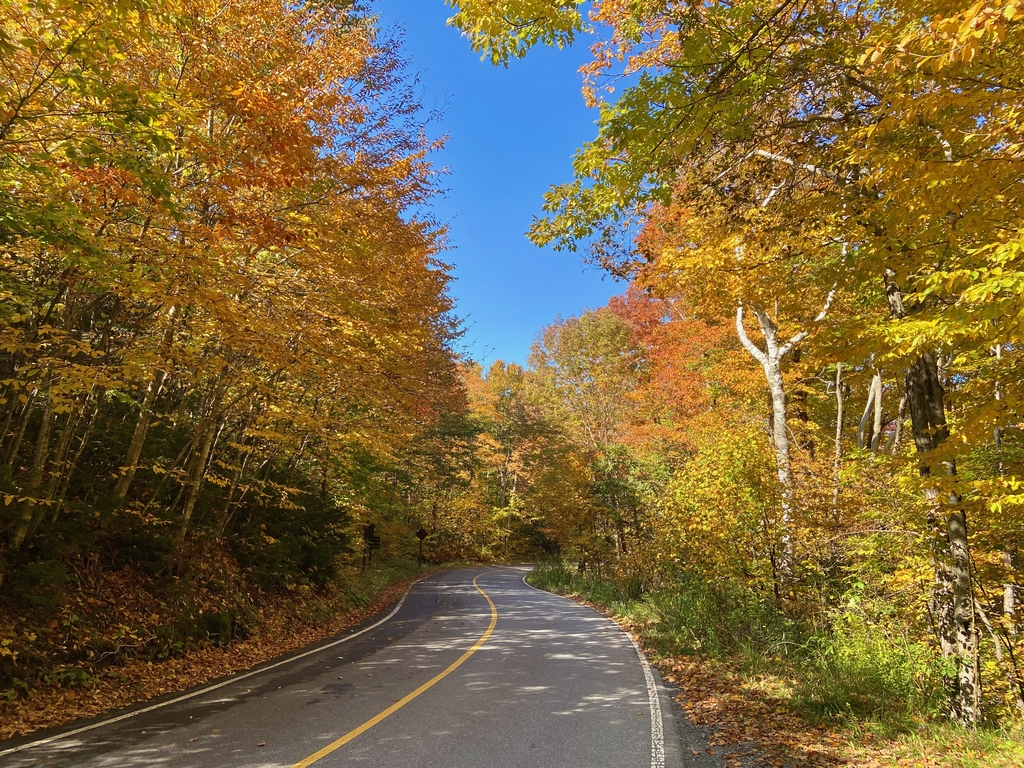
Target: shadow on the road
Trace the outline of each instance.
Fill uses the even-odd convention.
[[[286,768],[345,734],[437,674],[477,641],[490,619],[484,599],[465,580],[460,583],[432,583],[414,588],[397,619],[352,642],[192,699],[77,735],[64,737],[2,758],[9,768],[43,766],[169,768],[183,766],[199,768]],[[442,765],[471,765],[482,739],[502,740],[501,750],[528,750],[541,722],[567,738],[577,738],[584,724],[599,723],[605,734],[634,734],[613,737],[650,754],[650,727],[635,727],[650,718],[646,686],[627,637],[599,613],[550,594],[524,590],[519,571],[493,571],[479,581],[500,609],[496,631],[473,657],[423,696],[344,747],[344,764],[421,765],[410,761],[416,755],[443,755]]]

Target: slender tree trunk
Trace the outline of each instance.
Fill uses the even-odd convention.
[[[791,578],[794,570],[794,553],[792,531],[794,497],[791,452],[788,431],[785,388],[781,370],[781,361],[797,347],[809,334],[808,330],[800,331],[783,344],[779,344],[777,326],[768,313],[759,307],[752,308],[763,335],[766,347],[763,351],[749,339],[743,324],[743,305],[737,306],[736,323],[737,333],[744,348],[761,364],[767,379],[771,396],[773,417],[772,432],[776,458],[777,472],[782,494],[781,536],[781,561],[778,568],[783,578]],[[836,289],[834,285],[825,300],[823,308],[811,322],[816,324],[825,318],[835,297]]]
[[[1014,547],[1004,549],[1002,555],[1003,561],[1007,568],[1008,578],[1003,587],[1002,611],[1007,623],[1007,628],[1010,635],[1019,635],[1018,604],[1017,596],[1016,575],[1018,571],[1018,550]]]
[[[236,467],[232,477],[232,481],[226,495],[225,504],[221,514],[221,520],[217,534],[218,539],[223,536],[228,526],[232,516],[232,506],[234,503],[234,496],[252,453],[252,450],[243,452],[240,451],[237,460],[239,463]]]
[[[100,397],[96,397],[92,412],[80,438],[74,454],[63,474],[56,498],[57,500],[51,518],[51,524],[56,521],[61,511],[74,474],[97,421],[98,416],[101,410],[102,401]]]
[[[1007,569],[1007,579],[1003,586],[1002,612],[1006,621],[1008,634],[1015,635],[1019,633],[1017,590],[1018,556],[1018,550],[1015,541],[1003,548],[1002,556],[1003,562]],[[998,425],[993,428],[993,439],[998,459],[997,473],[1001,477],[1005,474],[1002,451],[1003,433],[1003,427]],[[997,379],[994,389],[994,397],[997,404],[1002,405],[1004,395],[1002,382]],[[1001,362],[1002,352],[1002,344],[997,344],[991,351],[997,362]]]
[[[186,482],[184,505],[182,513],[182,535],[187,532],[205,473],[214,439],[218,432],[217,424],[212,414],[208,423],[203,429],[197,448],[193,453]]]
[[[16,461],[26,432],[28,421],[38,393],[38,389],[35,389],[27,398],[27,400],[23,406],[14,438],[5,457],[5,466],[9,467],[13,475]]]
[[[15,526],[11,540],[11,549],[16,551],[20,549],[32,527],[38,505],[34,496],[41,486],[49,454],[50,437],[56,414],[53,395],[48,393],[44,412],[37,436],[32,465],[22,492],[27,498],[22,504],[21,514]]]
[[[737,313],[737,331],[744,346],[761,365],[767,380],[772,406],[772,440],[775,454],[777,473],[781,491],[781,529],[779,539],[781,547],[779,570],[781,577],[787,580],[793,576],[794,556],[792,532],[793,504],[794,499],[791,448],[788,431],[787,401],[783,376],[781,370],[781,361],[795,345],[794,341],[780,347],[777,337],[777,327],[767,312],[756,308],[751,310],[757,320],[767,347],[762,352],[748,337],[742,323],[743,311],[741,306]]]
[[[842,377],[842,362],[837,363],[835,385],[836,391],[837,413],[834,448],[833,471],[833,511],[838,512],[839,508],[840,486],[840,475],[842,452],[842,447],[841,443],[844,429],[844,397]]]
[[[873,419],[872,430],[872,434],[869,446],[871,451],[878,452],[882,435],[882,430],[884,425],[883,412],[883,385],[881,372],[877,371],[874,378],[875,393]]]
[[[881,383],[881,374],[876,370],[873,375],[869,386],[867,402],[858,426],[857,445],[860,449],[876,447],[876,437],[881,431]]]
[[[5,387],[4,396],[9,404],[5,416],[3,425],[0,429],[0,449],[2,449],[3,444],[6,443],[13,417],[17,410],[16,405],[17,404],[16,393],[19,389],[13,384]]]
[[[161,370],[156,375],[150,382],[146,391],[121,471],[113,490],[113,496],[117,506],[123,505],[138,468],[138,464],[153,415],[153,406],[161,391],[166,378],[166,372]]]
[[[139,461],[153,416],[153,406],[160,395],[168,377],[167,369],[163,368],[157,371],[147,387],[121,472],[113,488],[113,496],[117,507],[123,505],[137,470]],[[160,348],[162,356],[166,358],[170,349],[174,334],[176,306],[169,308],[167,322]]]
[[[46,484],[46,492],[45,497],[47,502],[52,502],[58,486],[66,471],[67,457],[73,436],[84,413],[90,404],[87,396],[85,401],[76,413],[69,413],[51,464],[51,471]]]
[[[884,452],[896,455],[901,445],[902,438],[903,424],[906,419],[907,409],[907,398],[905,392],[901,398],[899,403],[897,415],[893,432],[883,449]]]

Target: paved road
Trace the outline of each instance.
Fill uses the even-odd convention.
[[[485,568],[436,574],[415,584],[394,613],[369,627],[293,658],[154,708],[145,706],[114,721],[108,719],[39,736],[31,743],[0,745],[0,766],[43,766],[169,768],[275,768],[351,766],[390,768],[525,768],[532,765],[565,768],[662,768],[667,745],[669,767],[680,765],[675,729],[661,719],[668,710],[667,698],[629,638],[614,623],[589,608],[530,587],[523,582],[524,568]]]

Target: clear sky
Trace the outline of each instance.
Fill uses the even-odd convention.
[[[445,148],[434,161],[450,171],[443,183],[449,193],[435,204],[434,214],[449,224],[452,249],[443,257],[455,266],[452,292],[457,301],[457,314],[466,320],[465,354],[489,364],[496,359],[524,363],[535,334],[559,314],[565,317],[599,306],[626,287],[596,268],[582,264],[580,255],[537,248],[524,237],[534,216],[541,215],[542,195],[551,185],[572,179],[571,159],[578,146],[595,135],[596,112],[583,106],[577,68],[590,55],[585,46],[561,51],[538,48],[506,69],[481,61],[458,31],[444,25],[451,11],[442,0],[377,0],[374,7],[383,29],[404,27],[405,52],[419,78],[425,108],[444,108],[444,115],[433,131],[450,136]]]

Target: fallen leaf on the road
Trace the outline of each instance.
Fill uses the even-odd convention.
[[[266,746],[266,742],[264,741],[259,741],[261,742],[257,742],[257,747],[264,747]]]

